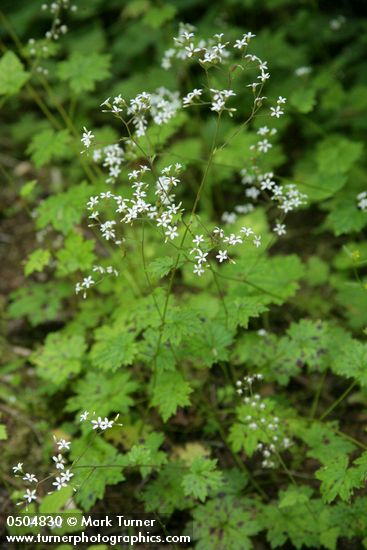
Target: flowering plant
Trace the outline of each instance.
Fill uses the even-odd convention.
[[[349,539],[361,545],[366,537],[365,519],[366,446],[363,439],[363,408],[365,403],[366,249],[362,231],[367,225],[363,151],[364,105],[362,21],[337,14],[315,13],[309,6],[295,15],[290,2],[264,2],[274,22],[255,22],[258,6],[239,7],[238,22],[231,1],[217,2],[203,14],[169,1],[156,8],[149,2],[97,3],[56,0],[40,8],[0,15],[6,34],[0,65],[0,88],[7,134],[2,172],[9,183],[7,213],[14,235],[23,223],[27,228],[15,262],[17,277],[9,277],[9,332],[2,377],[5,385],[0,431],[5,452],[3,470],[9,509],[48,512],[114,510],[114,502],[164,517],[168,533],[194,529],[192,546],[202,550],[301,547],[337,549]],[[352,74],[348,41],[353,37],[359,42],[353,55],[361,69]],[[40,27],[30,23],[40,16]],[[196,25],[176,21],[191,19]]]

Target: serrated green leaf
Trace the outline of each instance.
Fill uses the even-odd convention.
[[[36,271],[39,272],[43,271],[44,268],[49,262],[51,255],[49,250],[41,249],[37,249],[31,253],[28,258],[26,262],[24,271],[26,276],[28,276]]]
[[[176,413],[178,407],[188,406],[190,402],[189,396],[192,390],[189,384],[178,371],[168,370],[170,371],[159,371],[156,376],[157,377],[153,392],[151,401],[152,405],[158,407],[162,419],[166,422],[172,415]]]
[[[96,342],[91,349],[90,356],[92,362],[94,366],[102,370],[115,370],[124,365],[130,365],[133,361],[137,350],[134,340],[134,334],[125,331],[118,327],[112,327],[106,326],[98,329],[95,333]]]
[[[50,224],[53,227],[64,234],[68,234],[73,229],[74,225],[78,223],[85,212],[85,205],[87,200],[91,194],[91,190],[86,183],[74,186],[66,191],[49,197],[41,202],[37,210],[36,226],[41,229]]]
[[[348,501],[353,493],[354,488],[359,487],[361,483],[360,476],[358,470],[353,468],[348,468],[349,461],[347,456],[337,456],[321,469],[317,471],[315,475],[317,479],[321,480],[321,492],[323,501],[330,504],[338,495],[343,501]]]
[[[262,530],[262,528],[254,502],[243,498],[237,499],[230,495],[225,496],[212,499],[194,509],[193,516],[194,537],[197,542],[195,546],[198,550],[220,550],[224,549],[237,550],[252,550],[253,544],[250,537],[255,535]]]
[[[95,256],[93,252],[95,244],[93,240],[84,240],[82,236],[78,233],[72,233],[65,238],[64,247],[57,252],[56,255],[58,262],[58,266],[57,271],[60,276],[64,276],[79,270],[84,271],[90,269],[95,260]]]
[[[300,112],[304,114],[308,113],[312,111],[316,102],[316,92],[315,88],[311,87],[302,87],[292,93],[290,97],[290,104],[296,108]]]
[[[29,73],[25,71],[23,65],[14,52],[7,50],[0,60],[0,95],[14,95],[22,88],[29,78]]]
[[[210,492],[219,490],[223,483],[223,477],[222,472],[216,470],[216,460],[207,459],[202,457],[196,457],[192,463],[189,472],[184,475],[182,481],[184,492],[186,496],[192,496],[204,502]]]
[[[73,52],[68,60],[61,62],[58,66],[58,75],[61,80],[68,81],[71,89],[77,94],[94,90],[96,82],[107,79],[110,75],[110,63],[111,59],[109,55],[91,52],[87,55],[77,52]]]
[[[130,395],[137,389],[137,384],[131,380],[129,372],[119,372],[109,375],[107,379],[105,374],[101,372],[88,371],[87,375],[83,378],[78,380],[73,388],[75,395],[68,399],[66,410],[73,411],[96,410],[101,417],[107,416],[112,412],[125,414],[133,404],[134,402]]]
[[[83,337],[79,335],[68,335],[61,332],[49,334],[46,338],[44,346],[42,347],[32,355],[32,361],[36,366],[37,372],[40,377],[51,382],[56,385],[62,385],[80,371],[82,367],[82,359],[86,349],[86,345]]]
[[[32,160],[37,168],[41,167],[53,160],[58,160],[66,158],[70,153],[70,135],[67,129],[56,132],[51,129],[46,129],[34,136],[27,150],[27,151],[31,156]]]

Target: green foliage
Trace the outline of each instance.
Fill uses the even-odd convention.
[[[115,370],[122,366],[131,364],[136,352],[136,346],[134,342],[134,334],[125,331],[119,327],[104,326],[97,330],[95,334],[96,341],[91,350],[90,357],[93,365],[102,370]]]
[[[58,262],[58,274],[61,276],[67,275],[76,271],[85,271],[91,268],[95,260],[95,256],[93,253],[94,247],[94,243],[92,240],[84,241],[82,235],[77,233],[73,233],[68,235],[64,243],[64,247],[56,253],[56,255]]]
[[[97,437],[93,442],[82,439],[75,441],[71,456],[74,460],[78,459],[78,467],[75,474],[76,482],[80,487],[75,496],[76,502],[84,509],[88,511],[98,499],[102,498],[104,494],[106,486],[118,483],[124,480],[123,470],[124,462],[124,457],[118,453],[114,447],[102,439]]]
[[[50,224],[55,229],[67,235],[80,220],[84,212],[84,205],[89,196],[91,191],[85,183],[73,187],[67,191],[49,197],[40,203],[37,214],[37,227],[42,229]]]
[[[62,284],[55,287],[51,283],[41,285],[37,284],[33,284],[28,287],[18,289],[12,293],[12,302],[9,307],[9,313],[11,317],[16,319],[26,317],[33,326],[57,319],[61,308],[63,299],[73,293],[68,284]]]
[[[7,51],[0,59],[0,95],[13,95],[20,91],[29,78],[29,74],[24,69],[23,65],[15,53],[11,51]]]
[[[69,155],[70,149],[70,136],[68,130],[63,130],[56,132],[51,129],[46,129],[34,136],[29,146],[27,151],[30,155],[36,167],[41,167],[47,164],[52,160],[64,159]]]
[[[194,536],[198,541],[196,548],[203,550],[216,550],[220,548],[230,548],[234,550],[251,550],[253,547],[250,537],[256,534],[261,530],[261,526],[256,517],[256,510],[253,509],[250,503],[243,500],[238,500],[229,495],[222,498],[219,497],[208,501],[202,506],[196,508],[193,513],[193,518]]]
[[[26,276],[38,271],[43,271],[44,267],[48,264],[51,256],[49,250],[41,249],[37,249],[31,253],[27,260],[24,271]]]
[[[133,404],[134,402],[130,394],[134,392],[137,388],[137,384],[130,379],[129,373],[121,372],[110,374],[108,378],[101,372],[95,372],[89,370],[85,378],[80,379],[75,383],[74,390],[75,394],[68,400],[67,411],[78,411],[82,412],[96,409],[101,416],[108,416],[112,411],[125,414]]]
[[[202,550],[241,550],[263,548],[361,548],[367,546],[365,428],[367,349],[366,211],[358,204],[360,194],[367,191],[365,147],[367,124],[365,70],[365,15],[358,5],[344,7],[304,2],[298,11],[290,0],[187,2],[80,0],[76,11],[60,10],[62,28],[56,41],[44,34],[58,24],[49,11],[29,2],[4,2],[0,77],[3,138],[1,158],[4,198],[0,237],[6,247],[1,294],[5,310],[0,394],[3,399],[0,436],[9,502],[25,501],[22,475],[7,481],[13,465],[23,461],[25,470],[46,478],[37,485],[38,502],[29,504],[31,513],[101,513],[129,510],[162,515],[168,534],[193,533],[190,547]],[[204,40],[222,31],[218,12],[225,23],[223,42],[233,42],[250,30],[256,35],[244,52],[267,61],[271,78],[264,83],[263,109],[254,112],[252,82],[259,82],[256,65],[249,72],[237,59],[224,71],[218,62],[201,70],[202,51],[185,60],[172,58],[172,70],[162,68],[163,52],[173,47],[179,20],[193,23]],[[135,191],[132,172],[145,165],[151,169],[143,176],[145,199],[162,211],[156,183],[163,167],[183,164],[174,192],[179,211],[172,216],[180,237],[171,240],[151,212],[143,220],[121,223],[126,210],[115,205]],[[101,102],[121,94],[121,107],[143,91],[153,93],[163,85],[181,98],[195,88],[203,89],[203,104],[181,109],[165,124],[155,123],[149,113],[146,135],[140,136],[117,108],[112,116]],[[57,440],[66,438],[71,450],[60,450],[74,475],[70,486],[53,491],[49,458],[58,454]],[[308,198],[291,213],[271,196],[278,185],[294,184]],[[218,116],[206,101],[210,89],[234,89],[227,105],[238,110]],[[205,274],[194,275],[194,236],[204,235]],[[113,155],[106,147],[112,143],[122,148],[120,174],[105,186]],[[213,230],[216,225],[244,240],[239,247],[224,243]],[[287,98],[284,118],[268,117],[279,96]],[[274,190],[264,189],[255,175],[273,172]],[[116,221],[116,237],[101,237],[101,224]],[[262,131],[272,146],[265,155],[258,149]],[[80,142],[84,127],[94,133],[90,147]],[[263,238],[260,247],[253,246],[253,233],[245,237],[244,226]],[[218,261],[217,251],[227,248],[230,261]],[[86,206],[91,197],[98,197],[97,214]],[[286,235],[277,235],[274,225],[285,223]]]
[[[190,405],[190,401],[189,396],[192,391],[188,383],[178,371],[164,371],[157,374],[157,379],[154,386],[152,396],[152,405],[158,407],[162,419],[166,422],[172,415],[176,413],[178,407],[182,407]]]
[[[182,484],[182,479],[180,469],[180,465],[172,464],[167,464],[159,471],[157,478],[150,483],[146,488],[142,496],[147,512],[157,511],[164,514],[171,515],[176,509],[181,510],[188,506],[188,500],[185,496]]]
[[[88,55],[77,52],[73,52],[68,60],[60,63],[58,67],[58,75],[61,80],[68,82],[72,91],[77,94],[94,90],[96,82],[106,79],[110,73],[109,69],[110,65],[110,56],[93,52],[88,52]]]
[[[67,335],[60,332],[48,334],[43,347],[33,354],[32,361],[35,365],[39,376],[44,379],[53,382],[56,386],[64,384],[67,380],[79,373],[82,367],[82,360],[86,347],[83,337],[79,335]]]
[[[184,494],[187,496],[191,496],[204,502],[210,492],[218,490],[222,486],[223,480],[223,474],[216,469],[216,461],[199,457],[193,460],[190,467],[190,471],[183,476],[183,484]]]

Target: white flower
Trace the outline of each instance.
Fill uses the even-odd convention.
[[[266,178],[261,181],[260,186],[261,190],[271,190],[274,186],[275,184],[276,183],[269,178]]]
[[[195,99],[199,98],[202,94],[202,89],[194,89],[193,91],[188,93],[187,95],[183,97],[183,105],[186,106],[190,105],[193,101]]]
[[[25,474],[23,478],[22,478],[23,480],[28,482],[31,483],[35,482],[36,484],[38,481],[34,474],[26,473]]]
[[[242,227],[240,231],[242,234],[243,232],[246,237],[247,237],[253,234],[253,230],[252,228]]]
[[[287,99],[281,96],[279,96],[277,102],[278,105],[286,103],[287,100],[285,100]]]
[[[221,251],[220,249],[218,252],[218,256],[217,254],[216,257],[219,261],[221,264],[224,260],[228,259],[228,255],[227,250]]]
[[[233,47],[239,49],[241,49],[247,46],[248,44],[248,43],[245,38],[243,38],[241,39],[236,41]]]
[[[89,277],[84,278],[82,284],[81,283],[82,287],[83,287],[87,289],[89,288],[95,283],[91,276],[87,276]]]
[[[193,240],[194,243],[198,245],[199,244],[203,242],[204,240],[204,238],[202,234],[200,235],[196,235]]]
[[[254,186],[253,187],[249,187],[249,188],[245,190],[245,195],[250,198],[255,199],[260,195],[260,192],[258,188]]]
[[[55,480],[56,481],[52,483],[56,488],[56,490],[61,490],[62,488],[67,486],[66,482],[65,484],[65,479],[62,478],[64,477],[56,477]]]
[[[198,264],[200,265],[206,262],[206,258],[208,255],[208,253],[204,253],[202,250],[198,249],[197,251],[197,255],[195,256],[195,260],[196,258]]]
[[[165,232],[166,237],[172,240],[176,237],[178,236],[177,226],[168,226]]]
[[[109,419],[105,417],[103,421],[100,424],[100,428],[103,430],[107,430],[105,429],[111,428],[113,427],[114,421],[112,420],[107,420]]]
[[[215,227],[213,231],[213,235],[214,234],[219,236],[219,238],[223,238],[224,237],[224,233],[223,229],[219,228],[220,227]]]
[[[80,422],[82,422],[86,420],[89,415],[89,412],[88,411],[84,411],[80,416]]]
[[[222,221],[228,224],[228,225],[233,224],[236,222],[237,218],[237,216],[235,212],[224,212],[221,217]]]
[[[230,245],[234,245],[243,243],[243,241],[241,237],[234,234],[232,234],[228,237],[225,237],[223,240],[224,242],[228,242]]]
[[[188,57],[192,57],[194,53],[200,52],[201,51],[200,48],[195,48],[195,45],[192,43],[189,44],[189,45],[185,47],[186,52]]]
[[[258,142],[258,151],[266,153],[271,147],[272,149],[272,144],[266,139],[265,139]]]
[[[280,106],[276,106],[275,108],[273,107],[270,108],[272,118],[274,115],[277,119],[278,118],[285,113],[283,112]]]
[[[81,140],[83,144],[86,148],[89,148],[91,144],[94,137],[95,137],[93,133],[90,131],[88,131],[84,126],[84,131]]]
[[[261,236],[255,236],[253,242],[253,243],[256,247],[260,247],[261,245]]]
[[[37,499],[36,494],[36,490],[31,490],[27,489],[25,494],[23,496],[24,499],[30,503],[34,500],[36,500]]]
[[[229,97],[234,96],[236,95],[234,91],[225,89],[224,90],[210,89],[210,90],[213,94],[213,98],[211,106],[211,110],[213,111],[220,112],[224,110],[225,106],[225,102]]]
[[[87,204],[87,208],[89,209],[93,209],[99,202],[99,197],[97,196],[91,196]]]
[[[58,448],[58,450],[62,450],[65,449],[69,450],[70,448],[71,442],[64,439],[61,439],[56,441],[56,444]]]
[[[257,134],[263,136],[269,133],[269,128],[267,126],[263,126],[258,129]]]
[[[112,427],[114,423],[114,421],[109,421],[107,417],[106,417],[103,419],[100,417],[99,416],[97,420],[92,420],[91,422],[94,430],[96,430],[99,428],[103,431],[107,429]]]
[[[64,457],[60,454],[53,456],[52,459],[55,463],[56,468],[61,470],[65,468],[64,467],[65,462]]]
[[[202,266],[201,264],[198,264],[194,266],[193,273],[198,274],[196,275],[201,276],[204,272],[205,271]]]
[[[286,226],[284,225],[285,224],[277,223],[274,228],[273,231],[279,235],[279,236],[287,234],[286,233]]]
[[[70,480],[74,475],[75,474],[71,473],[69,469],[61,473],[61,480],[62,482],[66,482],[70,481]]]
[[[20,472],[22,471],[23,463],[18,463],[17,465],[13,466],[13,469],[12,467],[14,473]]]

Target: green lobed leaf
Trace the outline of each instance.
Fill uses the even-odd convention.
[[[30,77],[29,73],[25,71],[22,63],[14,52],[7,50],[0,60],[0,95],[13,95],[19,92],[20,90]]]

